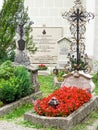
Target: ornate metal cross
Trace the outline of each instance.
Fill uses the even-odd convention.
[[[62,14],[63,18],[67,19],[70,23],[71,24],[70,29],[71,33],[73,36],[73,43],[75,43],[76,47],[76,54],[77,68],[75,69],[79,70],[79,61],[81,57],[81,53],[84,53],[84,48],[81,52],[80,46],[83,47],[81,46],[85,46],[83,41],[84,39],[84,37],[83,36],[86,30],[86,29],[85,25],[88,20],[89,22],[89,20],[94,18],[94,15],[91,13],[86,12],[85,8],[83,8],[83,7],[80,0],[75,0],[74,4],[75,2],[75,4],[72,9],[68,12],[64,12],[66,13]]]

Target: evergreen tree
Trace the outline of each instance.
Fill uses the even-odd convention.
[[[24,0],[4,0],[4,3],[2,9],[0,13],[0,60],[5,60],[7,57],[7,49],[10,47],[12,49],[14,44],[12,43],[14,43],[14,39],[16,32],[17,24],[16,20],[17,20],[16,14],[20,13],[22,11],[21,8],[22,5],[23,9],[24,10],[25,10],[24,7]],[[32,30],[31,29],[31,24],[28,24],[28,26],[26,26],[26,30],[25,33],[26,35],[27,49],[32,50],[30,51],[36,50],[35,46],[31,44],[32,42],[32,37],[29,35]],[[25,17],[23,18],[27,23],[28,19],[28,15],[26,10],[25,13],[24,11]]]
[[[7,57],[7,52],[8,46],[9,48],[12,44],[13,45],[14,36],[15,36],[16,25],[14,17],[19,7],[20,2],[24,1],[22,0],[4,0],[4,3],[2,9],[0,13],[0,60],[1,60]]]

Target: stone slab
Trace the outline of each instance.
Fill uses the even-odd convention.
[[[32,64],[42,64],[40,63],[49,64],[56,64],[57,62],[57,58],[58,58],[57,56],[58,52],[57,45],[57,41],[62,37],[63,33],[62,27],[48,27],[45,26],[41,27],[34,27],[32,32],[33,36],[33,40],[37,48],[37,50],[32,56],[31,54],[30,60]]]
[[[25,112],[24,119],[29,121],[34,124],[39,124],[44,127],[50,127],[50,126],[54,128],[60,128],[62,130],[70,130],[77,124],[83,121],[90,113],[91,112],[95,109],[98,108],[98,97],[96,96],[95,96],[87,103],[86,103],[81,107],[67,117],[50,117],[40,116],[35,113],[33,112],[35,111],[31,111],[26,113]]]
[[[0,116],[2,116],[9,113],[9,112],[18,107],[21,106],[26,103],[32,103],[32,101],[34,97],[38,97],[38,98],[42,97],[42,92],[39,91],[39,92],[34,93],[30,95],[20,99],[20,100],[14,102],[4,106],[0,108]]]

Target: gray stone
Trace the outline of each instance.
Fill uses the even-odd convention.
[[[22,50],[16,49],[15,53],[16,51],[15,55],[15,59],[14,62],[15,62],[22,65],[27,65],[25,66],[30,65],[30,61],[28,56],[26,52],[26,50],[20,51]]]
[[[42,116],[38,115],[32,111],[25,113],[24,118],[24,119],[29,121],[33,123],[34,124],[39,124],[43,126],[44,127],[50,127],[50,126],[54,128],[59,128],[63,130],[71,130],[75,125],[79,123],[87,117],[91,111],[92,111],[98,107],[98,97],[94,96],[96,97],[94,97],[87,103],[86,103],[74,112],[68,116],[66,117],[50,117]]]
[[[35,93],[34,93],[17,101],[14,102],[4,106],[0,108],[0,116],[2,116],[8,113],[12,110],[20,106],[21,106],[26,103],[32,103],[34,97],[41,98],[42,97],[42,93],[40,91]]]
[[[33,40],[36,45],[37,49],[37,50],[32,56],[31,54],[30,60],[32,64],[51,64],[49,65],[53,64],[57,64],[58,56],[57,42],[60,38],[61,39],[63,31],[61,27],[48,27],[45,26],[41,27],[34,27],[33,30]]]
[[[88,92],[89,90],[92,94],[93,90],[94,92],[95,86],[92,80],[92,76],[88,74],[83,73],[85,72],[79,71],[75,71],[69,74],[64,75],[64,80],[61,85],[61,87],[65,86],[69,87],[73,86],[71,87],[76,87],[84,89],[88,89]]]

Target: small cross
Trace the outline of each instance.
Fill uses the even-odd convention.
[[[70,30],[73,35],[73,39],[74,38],[76,42],[76,46],[77,60],[76,58],[77,62],[77,66],[79,67],[80,55],[80,46],[79,44],[81,39],[82,41],[83,37],[81,36],[85,34],[81,31],[84,27],[84,33],[85,31],[85,23],[91,19],[92,18],[93,20],[94,16],[92,13],[90,13],[86,12],[84,8],[82,7],[81,2],[80,0],[75,0],[75,6],[73,6],[73,7],[69,12],[65,12],[62,16],[64,17],[62,18],[65,18],[70,22],[71,26],[70,25]],[[77,31],[74,31],[75,30]]]
[[[84,12],[80,12],[78,8],[75,13],[75,10],[72,15],[69,17],[71,17],[73,22],[77,20],[77,21],[81,20],[79,21],[84,21],[84,20],[86,17],[83,13]],[[84,18],[84,19],[83,19],[83,18]]]

